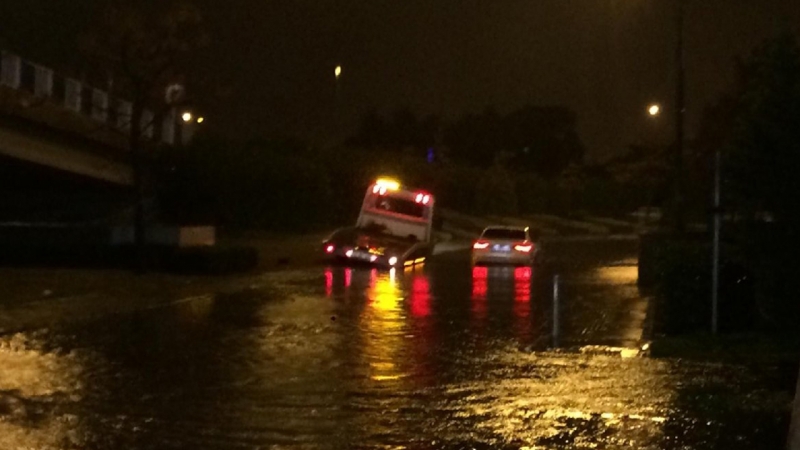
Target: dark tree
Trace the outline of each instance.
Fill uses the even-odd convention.
[[[709,160],[713,152],[721,151],[723,158],[723,206],[750,220],[730,231],[738,231],[745,260],[754,276],[760,312],[772,325],[793,327],[800,316],[800,308],[795,299],[800,293],[800,283],[795,266],[800,226],[800,176],[800,126],[800,46],[794,36],[785,34],[763,44],[739,65],[739,78],[735,89],[708,110],[698,137],[698,149],[705,151],[704,159]]]
[[[473,165],[489,167],[501,158],[517,170],[532,172],[549,178],[559,174],[570,165],[581,162],[585,151],[577,132],[577,116],[567,108],[526,106],[503,116],[490,109],[476,115],[467,115],[449,127],[445,137],[447,145],[452,149],[453,157]]]
[[[431,115],[419,119],[409,108],[400,108],[393,111],[388,117],[384,117],[375,110],[368,111],[362,118],[361,123],[355,135],[347,141],[348,145],[360,148],[374,150],[378,149],[391,152],[410,150],[413,154],[421,157],[425,156],[428,148],[438,144],[441,122],[438,117]]]
[[[82,39],[82,45],[89,60],[113,81],[115,93],[130,100],[132,107],[127,135],[136,191],[134,234],[136,246],[139,250],[140,262],[144,269],[145,229],[145,200],[148,188],[143,130],[151,124],[142,124],[143,113],[148,108],[155,112],[155,118],[182,102],[186,102],[185,90],[186,80],[189,73],[189,58],[192,52],[203,45],[207,39],[199,11],[190,3],[178,2],[146,8],[138,4],[136,8],[129,3],[111,2],[95,25]]]
[[[793,228],[800,225],[800,205],[797,201],[800,191],[800,126],[800,47],[793,36],[785,35],[760,47],[742,67],[740,84],[730,162],[735,187],[743,206],[752,211],[771,212],[777,221]]]
[[[560,173],[572,164],[582,162],[585,150],[577,131],[577,117],[575,113],[564,107],[540,107],[526,106],[506,116],[504,127],[505,148],[515,155],[511,162],[513,166],[539,174],[546,177],[552,177]]]
[[[479,114],[468,114],[446,128],[444,138],[447,145],[451,150],[453,159],[480,167],[487,168],[491,167],[495,162],[496,157],[502,148],[502,117],[492,109],[487,109]]]

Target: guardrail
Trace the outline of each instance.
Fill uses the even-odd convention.
[[[130,130],[131,122],[132,104],[124,98],[113,96],[105,90],[94,87],[74,78],[59,74],[47,67],[25,59],[14,53],[3,50],[0,53],[0,85],[49,101],[99,124],[105,125],[124,132]],[[150,109],[145,109],[141,122],[142,136],[149,140],[170,145],[176,144],[178,139],[184,144],[191,137],[193,126],[184,126],[174,109],[158,119]]]

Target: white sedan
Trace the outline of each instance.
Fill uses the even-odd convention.
[[[498,226],[491,226],[484,229],[479,239],[473,243],[472,252],[472,265],[489,264],[533,265],[538,249],[532,239],[528,227]]]

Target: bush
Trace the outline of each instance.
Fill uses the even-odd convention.
[[[182,154],[170,157],[162,174],[166,182],[161,192],[161,203],[167,220],[181,224],[209,223],[235,229],[257,228],[278,231],[303,231],[319,227],[353,223],[361,206],[365,188],[379,176],[395,177],[407,185],[429,190],[436,196],[438,208],[448,208],[468,213],[495,215],[513,215],[520,212],[531,213],[571,214],[577,211],[595,214],[628,208],[619,201],[621,188],[611,181],[596,180],[587,184],[577,178],[546,180],[533,175],[505,170],[499,164],[488,169],[455,164],[429,163],[424,157],[391,150],[368,150],[343,147],[322,150],[307,148],[292,141],[265,141],[243,144],[205,138],[197,141]]]
[[[753,275],[753,279],[759,311],[769,326],[777,329],[790,331],[795,329],[797,321],[800,320],[800,304],[797,300],[800,295],[800,280],[797,276],[796,254],[797,238],[793,227],[765,223],[748,227],[743,239],[748,266]]]
[[[656,332],[673,335],[711,330],[711,246],[707,235],[696,235],[679,237],[663,233],[643,236],[640,249],[639,270],[639,286],[654,294],[658,306],[656,310]],[[718,307],[719,332],[750,330],[756,323],[756,316],[753,286],[745,268],[733,255],[733,250],[728,246],[724,246],[722,253]]]
[[[527,214],[538,214],[548,212],[549,197],[552,190],[547,182],[543,179],[537,176],[531,175],[518,175],[516,182],[516,189],[519,206],[520,211]]]
[[[275,230],[296,230],[303,231],[329,223],[333,211],[332,192],[329,171],[305,150],[291,143],[277,142],[262,142],[245,145],[206,140],[196,144],[175,162],[176,169],[161,192],[163,210],[168,220],[180,223],[194,223],[203,222],[233,228],[259,228]]]
[[[517,213],[517,200],[514,182],[511,174],[507,171],[499,166],[495,166],[484,173],[478,183],[476,194],[476,208],[479,213],[487,215],[512,215]]]

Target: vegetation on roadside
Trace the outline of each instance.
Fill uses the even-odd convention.
[[[800,282],[795,263],[798,247],[797,232],[800,228],[800,204],[796,200],[800,193],[800,128],[795,125],[800,122],[800,44],[795,36],[786,34],[762,44],[739,67],[739,80],[733,89],[708,110],[694,147],[696,161],[703,161],[705,192],[710,192],[715,152],[721,153],[723,178],[722,191],[724,212],[721,283],[719,300],[720,326],[723,331],[759,330],[774,333],[794,330],[800,317]],[[640,265],[640,284],[655,289],[660,300],[659,321],[660,331],[674,334],[710,329],[711,295],[711,262],[710,235],[704,235],[695,240],[661,234],[643,241]]]

